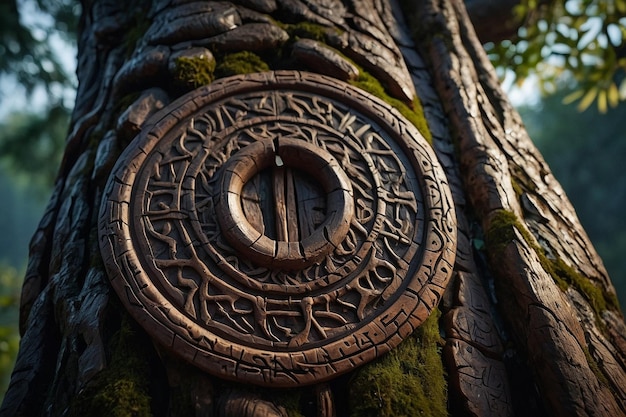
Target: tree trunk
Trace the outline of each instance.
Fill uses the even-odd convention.
[[[305,0],[243,0],[236,2],[142,1],[84,1],[79,37],[78,90],[67,147],[51,201],[31,243],[30,260],[21,296],[21,349],[0,416],[70,415],[241,416],[450,415],[503,416],[509,415],[626,416],[626,327],[610,280],[563,191],[528,137],[517,113],[510,107],[460,1],[424,1],[402,7],[395,1]],[[218,365],[201,365],[181,336],[167,338],[144,314],[166,310],[163,304],[141,305],[143,269],[119,263],[125,256],[106,251],[117,244],[111,223],[122,227],[127,215],[106,211],[117,203],[112,196],[128,179],[109,175],[138,171],[115,161],[135,161],[150,150],[130,142],[136,136],[145,144],[191,113],[205,96],[258,88],[260,84],[288,88],[308,96],[309,104],[286,104],[308,118],[317,93],[321,102],[352,103],[355,112],[399,127],[411,137],[430,139],[434,160],[416,144],[403,144],[404,157],[433,165],[432,175],[416,164],[417,182],[439,192],[440,202],[430,193],[421,193],[427,215],[442,223],[440,243],[452,253],[439,253],[438,264],[414,299],[415,310],[392,331],[384,328],[385,342],[358,354],[348,367],[341,365],[341,349],[328,354],[341,375],[305,373],[290,388],[287,382],[263,383],[249,371],[222,374]],[[264,248],[251,245],[252,260],[269,269],[298,260],[290,255],[253,258]],[[195,251],[198,242],[167,241],[165,229],[145,231],[145,236],[170,242],[169,251]],[[380,269],[399,270],[409,259],[379,259]],[[289,338],[289,350],[307,342],[308,333]],[[285,237],[295,227],[285,202]],[[372,309],[361,292],[359,319]],[[299,297],[304,317],[313,302],[313,297]],[[293,146],[305,153],[312,148],[279,139],[281,146]],[[400,210],[390,222],[403,220],[405,206],[388,204]],[[381,309],[396,298],[375,295]],[[333,159],[321,151],[310,155],[312,161]],[[199,284],[186,283],[190,301]],[[234,301],[223,315],[244,309]],[[249,95],[248,111],[261,102]],[[274,333],[287,322],[273,319]],[[323,235],[331,243],[338,226]],[[203,312],[187,306],[188,318]],[[318,253],[305,248],[305,262]],[[297,157],[285,163],[295,169]],[[426,226],[424,235],[438,231]],[[345,128],[354,118],[340,121]],[[403,236],[399,225],[395,240]],[[139,251],[157,250],[148,245]]]

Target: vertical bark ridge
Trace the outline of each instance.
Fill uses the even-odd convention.
[[[562,188],[550,171],[544,160],[528,136],[518,113],[514,110],[501,89],[497,88],[498,80],[476,37],[471,35],[472,30],[468,25],[469,20],[465,14],[464,8],[455,3],[457,13],[463,16],[460,21],[467,49],[477,64],[487,91],[492,93],[491,101],[501,118],[504,133],[498,144],[510,162],[510,170],[521,191],[520,197],[525,224],[551,260],[565,263],[565,269],[572,268],[581,280],[590,280],[589,284],[596,288],[582,287],[580,283],[570,282],[566,294],[583,326],[586,342],[593,361],[597,362],[599,369],[594,373],[601,379],[605,379],[618,401],[622,410],[626,412],[626,389],[623,383],[623,373],[626,368],[625,353],[619,334],[624,334],[623,323],[613,327],[615,320],[605,320],[606,316],[621,316],[614,288],[600,258],[576,216],[574,209]],[[528,187],[530,181],[534,186]],[[603,376],[597,375],[599,370]]]
[[[547,168],[523,131],[519,118],[504,99],[495,77],[470,28],[462,5],[457,2],[431,2],[429,11],[420,16],[431,21],[422,34],[430,38],[422,46],[433,64],[434,76],[460,150],[461,168],[473,210],[481,221],[487,237],[490,265],[496,277],[496,290],[499,306],[519,345],[527,355],[536,376],[544,402],[555,415],[622,415],[624,411],[619,404],[621,395],[608,387],[598,375],[595,360],[589,357],[588,335],[579,322],[579,315],[570,297],[559,288],[549,272],[537,243],[522,223],[513,219],[524,219],[528,209],[519,202],[514,183],[521,171],[534,182],[552,181]],[[546,187],[534,191],[555,203],[552,207],[558,213],[557,200]],[[569,224],[578,224],[567,202],[564,207]],[[585,241],[579,234],[577,246]],[[531,162],[524,158],[528,155],[535,157]],[[540,231],[537,236],[541,242],[543,236]],[[560,188],[553,187],[559,197]],[[539,164],[540,170],[532,171]],[[554,230],[562,230],[560,224]]]
[[[513,415],[513,407],[509,377],[503,361],[504,347],[496,321],[493,317],[495,308],[490,298],[488,286],[489,277],[476,263],[467,211],[467,206],[457,159],[441,102],[433,86],[433,81],[426,64],[418,53],[402,19],[400,13],[396,13],[401,24],[397,25],[396,30],[405,29],[403,33],[396,36],[412,77],[433,137],[433,146],[446,172],[455,203],[458,227],[457,248],[453,279],[449,285],[442,306],[444,313],[441,325],[445,333],[446,342],[443,353],[449,375],[450,410],[464,415],[485,416],[502,416]],[[396,12],[402,10],[396,5]]]
[[[460,20],[463,40],[469,54],[476,63],[479,75],[502,127],[497,143],[510,161],[513,179],[518,181],[526,196],[522,196],[522,204],[526,221],[535,236],[554,235],[554,230],[562,231],[569,235],[566,241],[569,246],[567,248],[558,240],[564,236],[551,236],[546,243],[549,249],[555,251],[555,256],[566,260],[569,265],[575,265],[583,275],[595,281],[611,294],[616,294],[602,262],[577,218],[574,209],[562,188],[550,171],[545,161],[529,138],[519,114],[514,110],[501,88],[493,68],[476,37],[471,35],[472,28],[468,27],[469,21],[462,8],[457,6],[457,13],[463,13],[464,18]],[[525,186],[529,180],[534,180],[535,190]],[[541,203],[534,202],[525,199],[539,199]]]

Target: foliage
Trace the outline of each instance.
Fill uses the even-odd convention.
[[[71,78],[67,72],[48,39],[55,36],[66,41],[72,40],[76,29],[79,10],[78,3],[71,0],[40,0],[28,2],[12,0],[0,3],[0,50],[0,54],[3,58],[0,62],[0,74],[11,74],[15,76],[20,84],[24,86],[30,94],[37,85],[44,85],[49,93],[54,86],[69,86]],[[20,13],[20,9],[28,8],[28,13]],[[24,17],[29,15],[32,22],[26,22]]]
[[[31,183],[16,181],[0,164],[0,195],[2,195],[2,204],[0,204],[0,265],[4,263],[18,269],[24,268],[26,262],[29,241],[44,210],[46,193],[45,197],[40,188],[34,187]]]
[[[80,6],[78,2],[71,0],[9,0],[0,4],[0,77],[5,85],[12,83],[22,87],[15,92],[26,92],[27,105],[38,110],[34,111],[20,110],[6,117],[0,124],[0,158],[16,172],[24,174],[35,173],[36,181],[48,185],[52,183],[58,166],[69,119],[70,110],[64,101],[73,94],[75,79],[67,70],[67,65],[58,50],[73,50]],[[9,110],[11,101],[0,90],[0,100]],[[39,91],[45,92],[46,99],[33,100],[33,96]]]
[[[22,269],[25,265],[28,251],[28,243],[32,233],[35,228],[43,210],[44,202],[40,191],[28,186],[26,182],[19,184],[8,176],[4,169],[0,165],[0,193],[3,197],[3,203],[0,207],[0,402],[7,388],[18,348],[19,340],[18,322],[20,289],[23,275]]]
[[[53,183],[60,162],[69,120],[69,111],[59,104],[50,108],[48,112],[43,114],[26,112],[18,112],[10,114],[4,121],[0,122],[0,159],[12,172],[22,178],[28,178],[28,181],[44,188],[50,187]]]
[[[602,114],[610,107],[615,107],[622,100],[626,100],[626,0],[564,0],[560,1],[522,0],[515,10],[518,18],[523,20],[524,24],[519,30],[516,38],[485,46],[491,58],[502,73],[507,68],[512,69],[520,81],[531,74],[538,75],[543,91],[554,92],[562,80],[578,83],[578,88],[564,102],[579,101],[578,107],[582,112],[595,101]]]
[[[447,416],[447,389],[444,370],[440,355],[439,343],[441,339],[439,332],[438,321],[440,314],[439,310],[434,310],[426,321],[408,338],[403,341],[400,345],[378,360],[359,369],[351,381],[349,399],[351,403],[352,415],[360,417],[375,416],[381,417],[390,416]]]
[[[21,276],[14,267],[10,266],[5,263],[0,263],[0,400],[6,391],[10,379],[11,371],[14,365],[19,345],[19,332],[17,326],[19,314],[19,299],[21,283]]]

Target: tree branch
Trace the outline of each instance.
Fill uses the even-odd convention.
[[[465,5],[472,22],[479,37],[482,43],[491,42],[497,42],[505,39],[509,39],[515,36],[520,26],[522,26],[523,20],[516,17],[513,11],[514,7],[520,4],[520,0],[507,0],[495,1],[487,0],[465,0]]]

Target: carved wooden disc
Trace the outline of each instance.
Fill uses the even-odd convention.
[[[100,246],[111,281],[128,310],[158,342],[205,371],[229,379],[263,385],[295,386],[324,381],[389,351],[421,324],[438,302],[452,271],[456,238],[455,217],[446,178],[429,145],[415,128],[387,104],[359,89],[333,79],[301,72],[279,71],[226,78],[192,92],[168,106],[150,120],[118,162],[110,177],[100,214]]]

